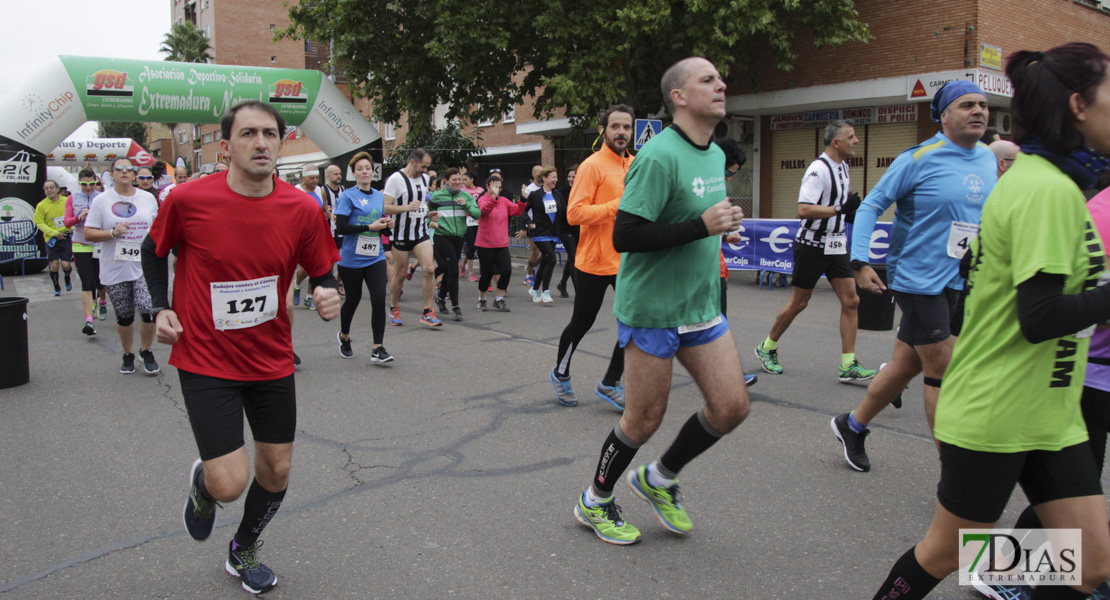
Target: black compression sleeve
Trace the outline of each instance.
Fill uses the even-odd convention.
[[[360,233],[369,231],[369,226],[365,225],[353,225],[349,223],[349,215],[335,215],[336,229],[336,233],[340,235],[355,235]]]
[[[320,287],[338,289],[338,283],[330,268],[327,273],[319,277],[309,277],[311,288]]]
[[[710,235],[704,222],[700,217],[679,223],[656,223],[636,215],[618,210],[615,221],[613,239],[615,249],[619,252],[645,252],[661,250],[689,243]]]
[[[1097,287],[1078,294],[1063,294],[1064,276],[1040,272],[1017,286],[1018,318],[1023,335],[1030,343],[1038,343],[1077,332],[1088,326],[1110,319],[1110,285]]]
[[[145,279],[151,299],[152,313],[167,309],[171,306],[168,299],[168,257],[159,257],[156,253],[156,244],[148,235],[143,240],[140,251],[141,264]]]

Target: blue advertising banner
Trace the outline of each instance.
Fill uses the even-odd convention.
[[[745,219],[740,229],[741,239],[737,244],[722,243],[722,249],[727,267],[731,270],[759,270],[790,274],[793,270],[793,241],[800,221],[796,219]],[[875,264],[885,264],[890,235],[891,223],[878,223],[871,237],[869,262]],[[852,224],[847,226],[847,234],[850,246],[852,234]]]

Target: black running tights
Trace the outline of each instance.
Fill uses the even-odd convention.
[[[459,261],[464,241],[463,237],[450,236],[437,234],[433,238],[435,259],[438,266],[437,273],[442,272],[442,279],[438,293],[439,299],[445,299],[447,294],[450,294],[452,306],[458,306],[459,296]]]
[[[545,291],[549,290],[551,278],[556,265],[557,259],[554,241],[539,241],[534,243],[539,250],[541,255],[541,260],[537,267],[535,275],[533,289],[537,291]]]
[[[557,358],[556,373],[561,377],[569,376],[571,357],[585,335],[593,325],[602,306],[607,286],[615,287],[616,275],[600,276],[578,271],[575,286],[574,306],[571,319],[561,335]],[[613,354],[604,379],[607,385],[611,385],[620,380],[623,374],[624,362],[624,354],[619,342],[615,342]]]
[[[341,333],[349,335],[353,318],[362,298],[362,287],[364,282],[369,292],[371,304],[371,323],[373,335],[373,344],[377,346],[383,344],[386,315],[386,306],[387,260],[380,260],[370,266],[359,268],[353,268],[338,266],[338,272],[345,288],[346,297],[341,309],[340,317]]]
[[[498,289],[502,291],[507,290],[512,275],[510,254],[507,247],[499,248],[491,248],[477,247],[477,252],[480,263],[481,274],[478,284],[479,291],[486,291],[489,287],[491,281],[494,274],[499,274]]]

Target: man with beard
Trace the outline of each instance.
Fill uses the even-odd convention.
[[[624,180],[634,158],[626,151],[633,132],[634,112],[630,106],[617,104],[601,112],[599,131],[604,141],[602,148],[589,157],[578,167],[568,203],[567,218],[568,224],[580,226],[575,265],[577,273],[573,314],[561,336],[555,365],[549,376],[554,388],[557,401],[564,406],[577,406],[577,401],[571,385],[570,364],[573,353],[594,323],[602,305],[607,287],[615,285],[621,258],[612,245],[614,220],[624,189]],[[608,370],[595,390],[595,394],[619,410],[624,410],[624,390],[620,382],[624,369],[624,350],[615,342]]]

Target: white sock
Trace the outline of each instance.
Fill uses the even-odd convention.
[[[612,496],[605,498],[601,498],[595,495],[592,486],[585,491],[584,502],[588,507],[593,507],[611,500]]]
[[[503,299],[503,297],[501,296],[496,296],[495,299],[497,301],[502,301]]]
[[[658,461],[655,461],[647,466],[647,477],[648,483],[654,486],[668,488],[674,484],[674,479],[668,479],[663,477],[658,471]]]

